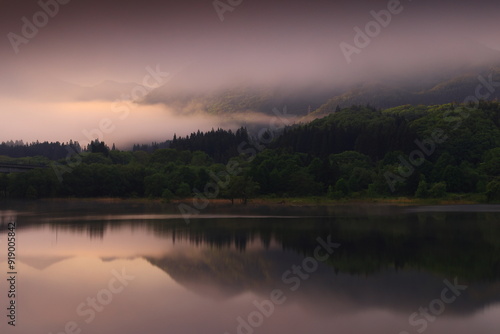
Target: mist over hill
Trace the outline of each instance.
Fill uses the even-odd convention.
[[[300,83],[262,86],[241,84],[230,88],[220,87],[198,92],[175,88],[168,84],[153,90],[140,102],[144,104],[163,104],[181,115],[208,114],[223,117],[232,117],[237,125],[244,125],[242,115],[252,113],[256,115],[273,115],[273,109],[286,106],[289,114],[295,116],[296,120],[307,121],[323,117],[339,109],[357,105],[369,105],[376,108],[385,109],[407,104],[414,105],[431,105],[451,103],[463,103],[468,97],[477,95],[478,99],[490,101],[500,98],[500,64],[489,63],[482,65],[462,65],[451,68],[411,75],[391,76],[348,82],[331,83],[327,85],[318,83],[300,85]],[[258,116],[252,120],[259,123]],[[267,118],[263,117],[261,123],[265,122]],[[500,55],[499,51],[494,53]]]

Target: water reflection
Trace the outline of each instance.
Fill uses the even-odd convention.
[[[116,236],[117,241],[128,239],[116,233],[125,229],[132,235],[139,231],[146,231],[171,242],[185,242],[195,247],[208,246],[214,248],[229,248],[233,247],[243,253],[253,241],[259,241],[264,249],[268,249],[273,241],[282,250],[291,250],[298,254],[309,255],[315,247],[317,237],[333,236],[342,246],[332,265],[340,271],[351,274],[371,274],[390,268],[398,270],[410,269],[425,270],[448,276],[458,276],[471,280],[497,280],[500,275],[500,259],[499,246],[500,226],[497,213],[420,213],[386,216],[320,217],[299,218],[273,217],[239,217],[223,216],[194,219],[187,226],[182,219],[174,218],[139,216],[132,220],[126,217],[107,217],[93,216],[92,219],[76,217],[69,219],[47,219],[45,224],[40,224],[39,219],[27,220],[21,225],[25,228],[38,229],[50,227],[53,242],[58,242],[58,236],[63,232],[84,234],[92,239],[104,239],[105,235]],[[119,247],[127,249],[127,245],[120,243]]]
[[[461,213],[420,212],[367,215],[342,212],[334,215],[302,218],[269,217],[260,213],[247,218],[222,215],[194,219],[188,226],[184,220],[166,213],[152,212],[102,215],[97,212],[39,212],[35,210],[10,212],[10,216],[17,216],[19,227],[21,292],[19,296],[20,314],[18,327],[8,329],[14,333],[60,333],[68,322],[75,322],[84,333],[237,333],[238,317],[244,319],[256,309],[254,302],[268,300],[273,289],[281,289],[286,299],[258,328],[251,328],[254,333],[384,333],[405,331],[415,334],[420,327],[408,323],[410,315],[440,297],[447,278],[452,283],[455,277],[468,287],[435,321],[429,322],[426,333],[496,333],[500,301],[500,229],[497,212]],[[319,267],[292,292],[290,284],[283,281],[283,274],[313,254],[319,237],[329,237],[342,245],[327,261],[319,263]],[[78,307],[92,298],[103,297],[114,271],[123,271],[135,278],[119,293],[114,294],[107,305],[99,304],[93,320],[78,313]],[[0,257],[0,269],[6,266],[4,257]],[[5,240],[3,230],[0,240]],[[2,309],[5,301],[0,299]]]
[[[17,212],[12,210],[0,210],[0,227],[3,227],[8,225],[9,223],[17,220]]]

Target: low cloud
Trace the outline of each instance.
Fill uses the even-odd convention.
[[[469,66],[498,63],[500,44],[497,3],[485,0],[475,1],[401,1],[404,10],[396,16],[348,64],[340,47],[341,42],[354,44],[355,26],[363,30],[374,17],[369,13],[386,9],[389,1],[267,1],[259,0],[244,2],[220,20],[211,2],[188,0],[182,2],[147,0],[140,3],[88,2],[69,2],[27,45],[21,44],[19,54],[14,53],[7,37],[0,42],[1,70],[0,86],[1,140],[20,138],[26,140],[78,140],[82,129],[93,126],[112,112],[112,103],[143,80],[146,67],[160,64],[162,71],[174,72],[183,68],[168,84],[166,93],[144,99],[137,106],[128,120],[116,124],[116,133],[109,134],[109,140],[121,143],[170,139],[174,131],[178,134],[220,126],[266,122],[264,114],[274,107],[281,108],[292,98],[304,100],[301,113],[359,82],[381,81],[399,86],[413,82],[432,82],[435,77],[443,78]],[[213,115],[196,98],[179,105],[172,102],[181,95],[206,96],[217,90],[232,89],[241,86],[253,87],[285,98],[273,98],[264,108],[241,108],[233,111],[243,114],[220,118]],[[23,16],[30,18],[39,7],[34,0],[27,5],[16,2],[0,2],[0,33],[6,35],[10,32],[21,33]],[[277,87],[282,90],[278,95],[274,91]]]

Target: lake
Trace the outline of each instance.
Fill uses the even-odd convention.
[[[94,201],[64,201],[0,202],[0,282],[1,333],[93,333],[119,334],[157,333],[250,334],[411,333],[462,334],[498,333],[500,314],[500,206],[396,207],[385,205],[346,205],[334,207],[310,208],[212,205],[186,221],[175,206],[150,202]],[[15,238],[14,267],[8,268],[9,222],[17,223],[10,233]],[[15,312],[10,311],[11,300],[15,302]],[[9,291],[15,291],[15,297],[9,297]]]

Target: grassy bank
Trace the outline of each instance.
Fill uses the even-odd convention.
[[[285,207],[289,206],[293,207],[308,206],[323,206],[380,204],[400,206],[452,205],[481,204],[500,204],[497,202],[487,202],[486,196],[482,194],[449,194],[445,197],[439,198],[392,197],[371,197],[363,196],[349,197],[338,199],[332,199],[325,196],[293,197],[261,197],[253,198],[248,200],[247,206],[276,206]],[[108,203],[167,204],[177,205],[182,203],[192,205],[194,201],[202,201],[195,198],[180,198],[168,200],[160,198],[140,198],[96,197],[89,197],[83,198],[71,197],[69,198],[49,198],[39,199],[39,201],[63,202],[68,201],[93,202],[105,204]],[[245,206],[240,200],[234,200],[234,204],[230,199],[216,198],[207,200],[211,206]]]
[[[445,197],[439,198],[392,197],[351,197],[339,199],[331,199],[325,196],[295,197],[261,197],[253,198],[248,201],[248,205],[264,205],[287,206],[330,206],[352,204],[387,204],[399,206],[447,205],[472,204],[488,204],[486,196],[482,194],[450,194]],[[221,205],[224,204],[231,205],[231,200],[225,199],[210,199],[209,203]],[[193,203],[193,198],[172,200],[171,203]],[[235,200],[233,205],[243,205],[240,200]]]

